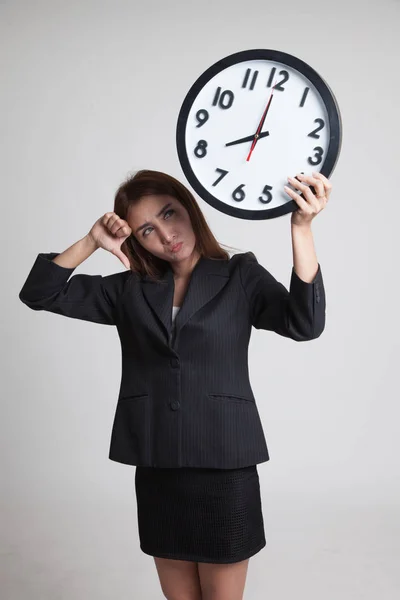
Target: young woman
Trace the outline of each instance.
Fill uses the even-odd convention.
[[[61,253],[39,253],[18,297],[33,310],[45,310],[66,316],[116,326],[122,346],[122,379],[111,437],[109,459],[136,466],[135,477],[140,545],[143,552],[153,556],[164,595],[169,600],[242,600],[249,559],[266,545],[257,464],[270,459],[248,374],[247,353],[252,325],[301,342],[318,338],[325,328],[325,295],[321,270],[314,251],[311,221],[326,205],[332,188],[330,181],[319,173],[288,179],[305,196],[286,188],[299,207],[291,216],[293,264],[289,291],[260,265],[252,251],[231,256],[216,242],[192,193],[175,178],[157,171],[141,170],[122,184],[115,195],[114,209],[97,220],[86,236]],[[71,273],[99,247],[112,252],[128,270],[106,276]],[[314,185],[315,196],[308,185]]]

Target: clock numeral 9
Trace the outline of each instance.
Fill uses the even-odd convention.
[[[197,145],[194,151],[195,156],[199,158],[202,158],[206,156],[208,143],[204,140],[199,140]]]
[[[225,90],[221,95],[221,87],[218,87],[215,94],[212,105],[214,106],[218,106],[223,109],[227,109],[231,107],[233,103],[234,99],[234,93],[230,90]]]
[[[315,166],[321,163],[324,150],[322,147],[318,146],[314,148],[315,154],[313,158],[312,157],[308,157],[308,163],[313,166]],[[312,159],[314,158],[315,160]]]
[[[195,126],[198,128],[205,124],[208,120],[209,119],[209,115],[208,111],[204,109],[200,109],[196,114],[196,118],[198,122],[199,123]]]

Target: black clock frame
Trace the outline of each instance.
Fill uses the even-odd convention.
[[[221,212],[238,218],[256,220],[274,218],[292,212],[299,207],[293,199],[276,208],[261,210],[248,210],[228,205],[211,194],[199,181],[191,167],[186,150],[185,139],[185,134],[188,116],[191,108],[200,91],[210,79],[220,72],[234,64],[251,60],[268,60],[282,63],[298,71],[308,78],[318,91],[326,107],[330,130],[330,139],[323,164],[319,171],[327,177],[331,175],[336,165],[340,152],[342,137],[342,121],[337,101],[330,87],[316,71],[301,59],[287,53],[271,49],[252,49],[234,53],[220,60],[207,69],[195,82],[187,93],[180,110],[177,123],[176,134],[176,147],[181,166],[191,186],[206,202]]]

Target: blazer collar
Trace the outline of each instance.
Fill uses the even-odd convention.
[[[190,318],[207,303],[212,300],[215,296],[226,284],[229,278],[229,270],[228,266],[229,260],[208,258],[202,255],[193,269],[182,305],[175,319],[175,329],[174,344],[178,341],[180,331]],[[169,264],[162,278],[158,281],[153,281],[147,276],[142,277],[142,287],[145,298],[159,320],[170,344],[172,343],[172,313],[174,286],[173,270]]]

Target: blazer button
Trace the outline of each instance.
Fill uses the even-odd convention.
[[[179,364],[180,364],[178,359],[174,357],[170,359],[170,363],[172,367],[177,368],[179,368]]]
[[[180,402],[178,401],[173,401],[170,405],[172,409],[173,410],[177,410],[180,406]]]

